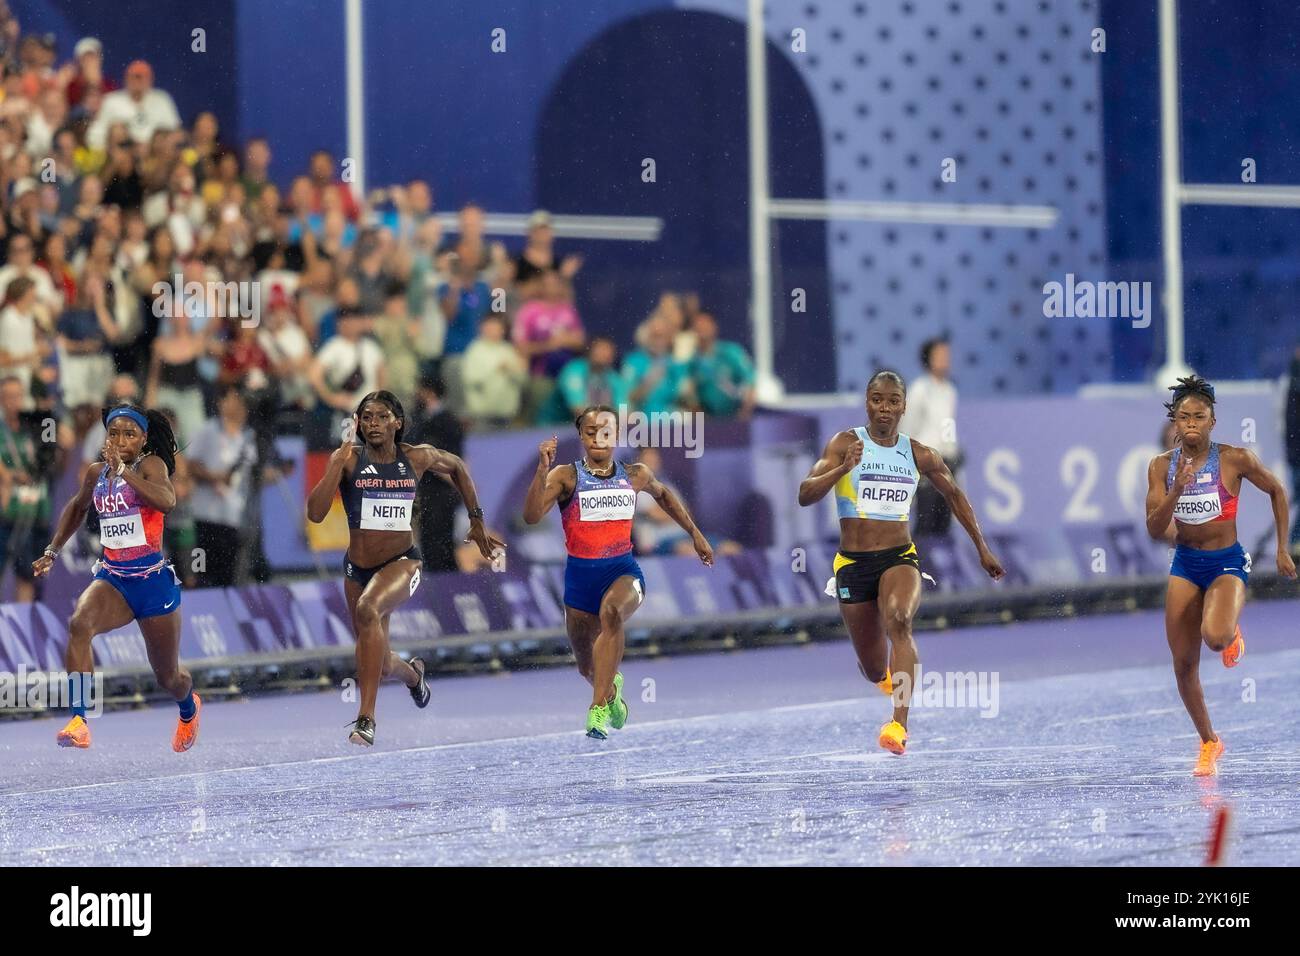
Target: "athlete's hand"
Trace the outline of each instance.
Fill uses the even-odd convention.
[[[993,580],[1001,580],[1005,575],[1005,570],[994,554],[986,548],[980,552],[980,564]]]
[[[53,557],[47,554],[43,554],[37,561],[33,562],[32,567],[34,576],[38,578],[46,576],[52,569],[54,561]]]
[[[121,462],[121,459],[115,447],[110,441],[106,440],[103,447],[103,453],[104,459],[110,470],[116,471]]]
[[[1174,487],[1180,492],[1193,482],[1196,472],[1188,459],[1185,456],[1175,476]]]
[[[558,444],[558,436],[554,436],[544,441],[539,444],[539,468],[543,471],[549,471],[553,464],[556,456]]]
[[[354,414],[351,419],[351,429],[344,428],[344,436],[340,445],[331,456],[331,464],[339,464],[345,467],[352,461],[355,455],[354,437],[357,430],[357,420]]]
[[[470,529],[465,541],[475,543],[485,560],[494,561],[497,555],[508,547],[504,542],[488,533],[481,519],[472,519]]]
[[[864,450],[864,445],[863,441],[855,439],[850,445],[846,451],[840,466],[842,471],[846,473],[856,467],[861,461]]]
[[[1297,578],[1297,570],[1293,559],[1286,549],[1279,549],[1277,556],[1277,565],[1279,573],[1284,576],[1293,579]]]
[[[697,554],[702,563],[706,566],[711,567],[714,565],[714,555],[713,550],[710,544],[703,534],[697,530],[693,538],[693,543]]]

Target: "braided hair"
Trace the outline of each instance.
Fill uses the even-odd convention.
[[[1169,420],[1174,420],[1177,407],[1185,398],[1192,397],[1202,400],[1210,406],[1212,417],[1214,413],[1215,393],[1214,387],[1207,381],[1194,374],[1178,379],[1176,385],[1168,387],[1173,393],[1171,401],[1164,404]]]
[[[406,416],[401,402],[391,391],[383,390],[373,391],[362,398],[355,411],[359,423],[361,414],[365,405],[370,402],[378,402],[387,406],[395,418],[403,422],[397,429],[394,440],[396,445],[402,444]]]

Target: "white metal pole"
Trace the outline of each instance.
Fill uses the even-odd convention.
[[[345,0],[346,113],[348,158],[352,159],[353,191],[357,201],[363,201],[366,194],[365,121],[364,108],[362,20],[361,0]]]
[[[1162,166],[1162,214],[1164,265],[1164,288],[1166,331],[1166,361],[1157,374],[1157,384],[1167,386],[1176,378],[1191,373],[1185,359],[1181,230],[1181,194],[1180,123],[1178,90],[1177,0],[1160,0],[1159,15],[1160,105]]]
[[[759,401],[774,401],[780,397],[782,388],[774,373],[771,304],[772,300],[770,251],[768,116],[765,36],[762,0],[748,0],[747,33],[748,119],[750,176],[751,295],[750,311]]]

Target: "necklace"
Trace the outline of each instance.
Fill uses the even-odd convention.
[[[585,468],[595,477],[602,478],[610,478],[616,472],[617,466],[617,462],[611,462],[609,469],[608,474],[603,474],[595,470],[584,455],[583,463]]]

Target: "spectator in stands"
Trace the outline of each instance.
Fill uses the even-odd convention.
[[[249,139],[246,145],[242,175],[241,179],[247,199],[251,202],[257,202],[263,189],[273,185],[270,180],[269,171],[272,155],[268,140],[260,135]]]
[[[580,255],[571,254],[557,264],[554,249],[554,234],[550,212],[543,210],[535,210],[528,220],[528,232],[524,248],[516,261],[515,280],[521,287],[525,295],[530,296],[538,292],[537,286],[545,273],[555,270],[566,283],[571,283],[584,262]]]
[[[453,487],[433,474],[427,472],[417,487],[415,513],[424,568],[429,571],[457,571],[454,529],[460,497]],[[463,431],[459,418],[443,404],[443,384],[438,378],[424,376],[419,383],[415,405],[411,410],[405,434],[407,441],[413,444],[425,443],[458,456],[463,454]]]
[[[518,416],[521,408],[523,390],[528,378],[527,364],[518,350],[507,338],[505,316],[490,312],[481,319],[479,333],[465,353],[463,372],[466,414],[477,429],[488,430],[508,427]]]
[[[253,469],[257,461],[256,441],[252,429],[248,427],[248,410],[241,390],[235,385],[223,385],[218,394],[218,416],[206,421],[192,437],[186,449],[194,484],[191,502],[197,545],[203,554],[198,573],[200,587],[233,586],[242,558],[242,549],[247,541],[240,531],[245,517],[245,506],[253,481]]]
[[[35,291],[33,306],[43,320],[56,318],[63,306],[64,292],[62,288],[56,288],[49,273],[35,264],[34,241],[28,233],[18,233],[9,240],[6,265],[0,269],[0,299],[5,298],[9,286],[17,277],[24,277],[32,283]]]
[[[313,358],[311,342],[298,321],[291,298],[281,292],[272,292],[265,319],[258,331],[258,341],[270,360],[272,375],[279,388],[279,401],[281,409],[292,409],[297,420],[310,407],[314,399],[308,373]]]
[[[629,400],[632,407],[648,414],[669,412],[676,408],[681,387],[682,367],[672,356],[672,335],[668,319],[655,314],[644,326],[642,347],[629,354],[624,361],[623,374],[629,388]]]
[[[462,369],[464,352],[477,334],[480,321],[492,308],[491,291],[485,282],[478,278],[478,269],[473,258],[460,258],[458,254],[452,261],[452,275],[438,289],[437,295],[446,325],[442,357],[439,370],[446,387],[446,400],[453,411],[460,413],[464,408],[464,392]]]
[[[23,410],[27,394],[20,378],[10,375],[0,377],[0,585],[9,566],[13,568],[17,578],[16,597],[19,602],[32,602],[37,596],[32,566],[48,540],[51,516],[50,479],[54,471],[54,449],[51,443],[43,441],[41,416]]]
[[[60,311],[71,306],[77,298],[77,289],[76,274],[66,256],[67,241],[64,235],[58,232],[48,232],[46,236],[39,263],[40,268],[48,274],[57,293]]]
[[[29,277],[17,276],[6,285],[0,315],[0,377],[13,378],[20,384],[23,397],[19,406],[24,410],[31,410],[34,406],[32,395],[32,383],[51,350],[47,335],[43,331],[37,317],[36,296],[36,285]]]
[[[439,252],[454,252],[459,260],[470,265],[475,276],[487,269],[490,263],[490,250],[485,239],[485,231],[486,227],[484,210],[476,203],[471,202],[463,206],[459,212],[456,242],[445,245]]]
[[[186,310],[178,302],[175,314],[163,322],[159,335],[152,342],[150,363],[145,392],[145,405],[152,408],[167,407],[173,410],[179,426],[176,436],[182,448],[192,440],[206,420],[202,382],[198,364],[205,354],[207,338],[194,331],[192,321]]]
[[[557,381],[555,413],[545,420],[552,422],[572,421],[583,408],[598,405],[608,405],[620,410],[627,405],[629,390],[626,382],[616,366],[616,343],[606,336],[596,336],[591,340],[586,357],[574,358],[561,369]]]
[[[382,305],[381,313],[374,319],[374,333],[384,353],[387,372],[387,389],[395,394],[405,407],[414,399],[419,371],[416,350],[416,335],[418,328],[408,315],[406,309],[406,288],[400,281],[390,279]]]
[[[75,66],[65,91],[67,103],[70,109],[81,105],[87,94],[92,89],[101,94],[111,93],[119,88],[116,82],[103,73],[102,43],[96,37],[84,37],[78,41],[74,49]]]
[[[137,170],[134,150],[126,145],[111,148],[109,155],[109,163],[105,171],[107,178],[104,193],[104,203],[117,206],[122,209],[138,209],[142,205],[144,194],[143,182]]]
[[[103,275],[88,268],[72,307],[61,314],[57,326],[62,399],[66,407],[71,408],[84,403],[94,403],[103,399],[103,383],[111,379],[114,369],[110,348],[118,336],[118,327],[108,308],[105,280]]]
[[[326,196],[332,196],[338,200],[338,207],[349,223],[355,223],[359,220],[360,209],[349,185],[338,178],[334,159],[328,151],[319,150],[311,155],[309,167],[309,183],[311,191],[311,211],[322,214],[328,209]]]
[[[951,348],[945,338],[932,338],[923,343],[919,356],[925,372],[909,386],[907,394],[907,410],[900,424],[900,431],[937,451],[955,476],[959,470],[962,458],[957,441],[956,422],[957,391],[949,377],[951,366]],[[951,513],[943,496],[922,476],[916,492],[916,520],[914,532],[917,536],[941,536],[946,534],[951,524]]]
[[[540,279],[539,296],[524,303],[518,311],[512,332],[512,340],[530,364],[530,380],[525,399],[524,417],[534,420],[550,400],[555,378],[563,366],[586,347],[586,333],[563,279],[556,271],[548,270]]]
[[[43,158],[51,153],[54,133],[62,128],[67,118],[68,109],[65,94],[57,88],[50,88],[41,93],[37,102],[37,108],[31,112],[27,122],[27,136],[26,149],[34,157]]]
[[[366,334],[370,329],[372,321],[354,310],[346,309],[339,315],[338,332],[321,347],[309,369],[309,379],[319,400],[312,440],[312,447],[333,447],[339,443],[343,423],[350,420],[360,399],[367,393],[386,387],[386,375],[381,347]]]
[[[716,321],[710,314],[702,312],[695,316],[692,326],[697,342],[697,349],[688,366],[688,387],[693,396],[693,402],[699,409],[710,415],[747,419],[752,413],[756,400],[754,386],[754,368],[748,355],[740,344],[719,339]]]
[[[125,89],[104,94],[98,114],[87,132],[88,144],[96,148],[104,148],[109,128],[116,123],[124,123],[134,143],[147,144],[156,129],[178,129],[182,124],[172,97],[164,91],[153,87],[154,78],[152,68],[144,60],[135,60],[128,66],[125,76]]]

